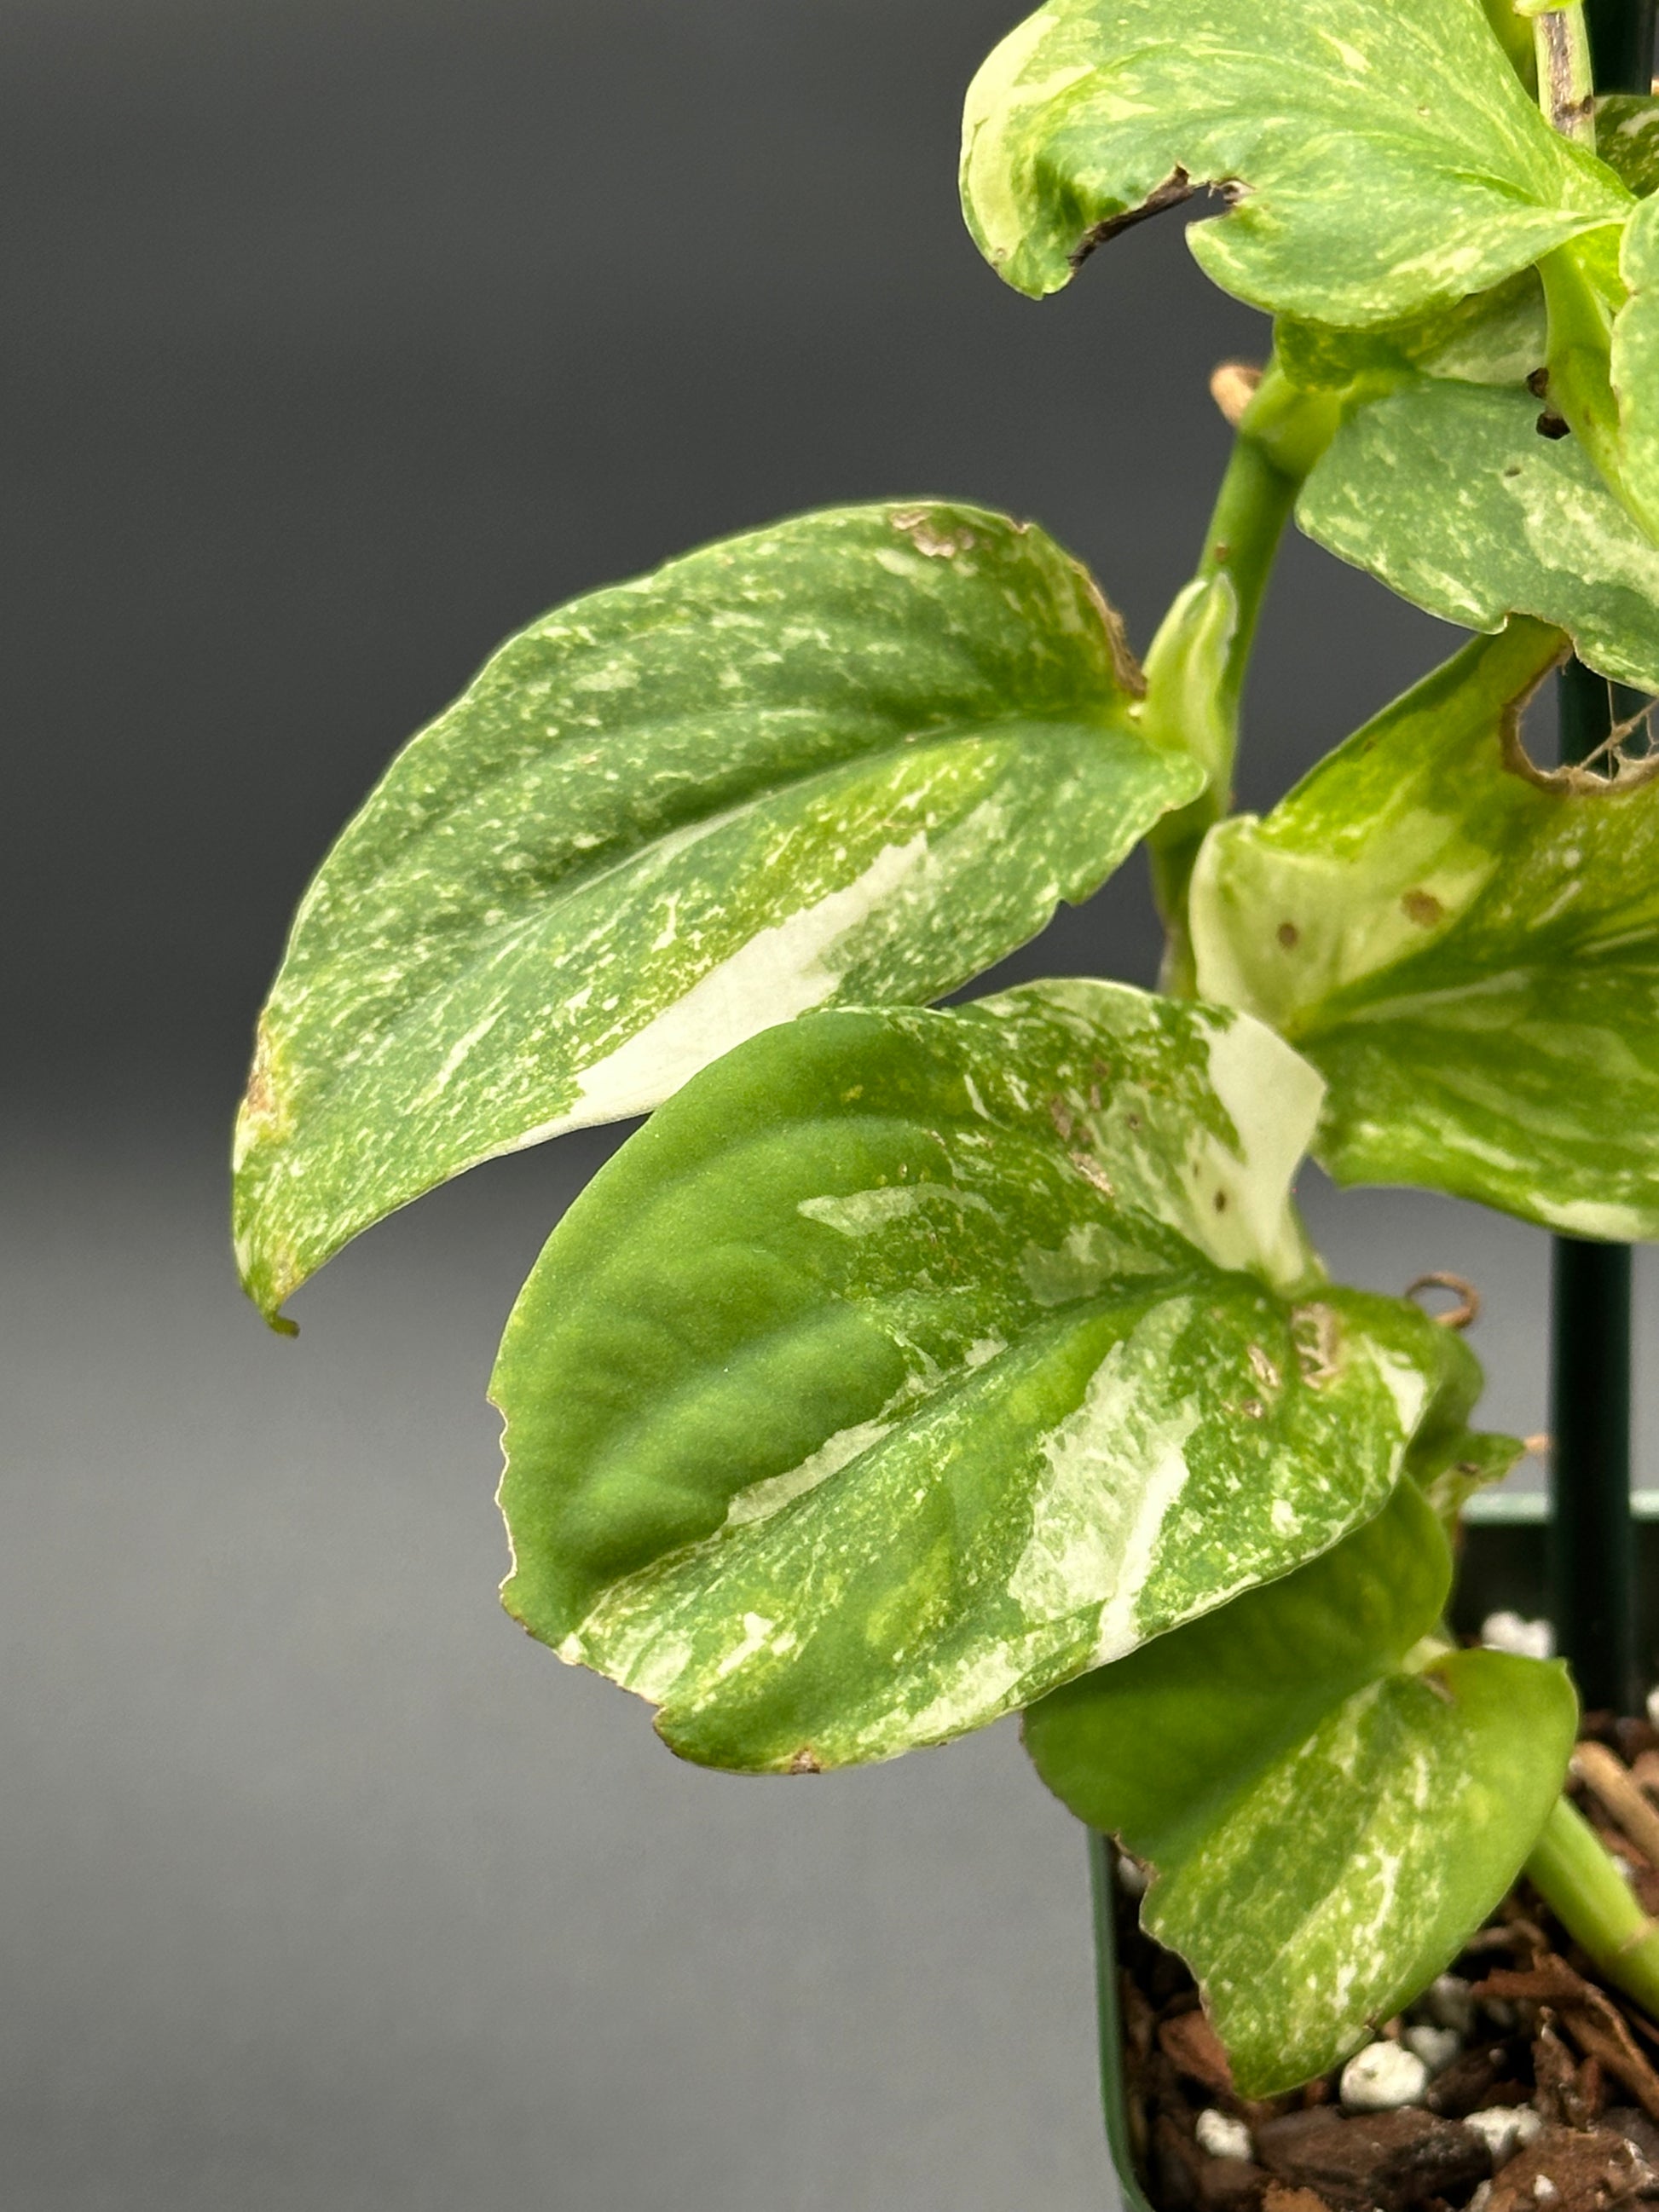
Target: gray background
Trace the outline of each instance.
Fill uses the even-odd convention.
[[[7,1136],[0,1178],[3,1440],[0,2203],[18,2211],[295,2212],[1073,2212],[1110,2200],[1093,2101],[1086,1911],[1079,1837],[1025,1772],[1010,1729],[878,1771],[792,1784],[741,1783],[682,1768],[656,1746],[639,1706],[532,1647],[499,1613],[495,1431],[481,1389],[505,1309],[550,1224],[611,1140],[591,1136],[482,1171],[363,1240],[298,1301],[299,1344],[269,1339],[236,1295],[224,1246],[222,1148],[252,1015],[305,876],[394,744],[453,693],[499,636],[547,605],[712,535],[826,501],[939,490],[1035,514],[1092,562],[1141,643],[1193,556],[1225,438],[1204,392],[1215,359],[1263,349],[1259,319],[1202,288],[1172,219],[1131,233],[1041,308],[1003,291],[961,234],[952,177],[961,88],[1018,8],[969,0],[9,0],[0,17],[0,422],[9,492],[0,522],[9,781],[0,887]],[[1256,805],[1454,641],[1299,543],[1283,563],[1252,695],[1243,793]],[[1483,1281],[1494,1419],[1540,1425],[1543,1239],[1463,1207],[1314,1185],[1308,1203],[1338,1268],[1391,1290],[1425,1266],[1462,1267]],[[1156,956],[1138,864],[1009,971],[1097,968],[1146,981]],[[1659,1415],[1649,1373],[1640,1436],[1646,1480],[1659,1480]],[[1644,1261],[1642,1332],[1654,1340],[1659,1282]]]

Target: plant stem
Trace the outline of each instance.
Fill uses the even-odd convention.
[[[1582,0],[1547,0],[1541,8],[1523,4],[1521,12],[1533,15],[1539,99],[1553,131],[1593,149],[1595,143],[1593,74],[1590,46]]]
[[[1526,1873],[1563,1924],[1607,1978],[1634,1997],[1659,2021],[1659,1924],[1645,1917],[1620,1869],[1593,1829],[1565,1796],[1558,1801],[1527,1865]]]
[[[1559,1237],[1553,1251],[1551,1606],[1559,1650],[1569,1660],[1586,1704],[1629,1711],[1637,1692],[1629,1442],[1631,1255],[1628,1248]],[[1648,91],[1652,75],[1656,0],[1588,0],[1585,15],[1596,85],[1605,90]],[[1577,763],[1595,750],[1613,725],[1613,702],[1607,684],[1575,661],[1559,678],[1562,760]]]
[[[1194,579],[1176,599],[1149,651],[1144,725],[1149,738],[1194,752],[1209,773],[1210,783],[1200,798],[1159,824],[1149,839],[1155,896],[1167,931],[1162,989],[1175,995],[1192,996],[1195,981],[1186,920],[1187,892],[1199,848],[1212,824],[1230,810],[1241,696],[1268,578],[1301,484],[1338,427],[1340,405],[1333,395],[1299,391],[1271,361],[1242,419],[1206,532],[1202,555]]]

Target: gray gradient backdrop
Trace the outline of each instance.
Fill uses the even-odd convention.
[[[483,1171],[365,1239],[299,1300],[300,1343],[269,1339],[236,1296],[223,1243],[223,1141],[253,1011],[307,870],[394,744],[449,696],[500,635],[548,604],[712,535],[826,501],[938,490],[1034,514],[1092,562],[1141,642],[1193,555],[1225,439],[1204,393],[1213,361],[1262,347],[1258,319],[1203,289],[1169,218],[1103,253],[1073,295],[1038,308],[1001,290],[960,232],[951,173],[961,88],[1017,9],[1002,0],[12,0],[0,11],[0,396],[9,784],[0,891],[7,1135],[0,1175],[6,1693],[0,1723],[0,2205],[23,2212],[1080,2212],[1111,2201],[1094,2106],[1085,1878],[1079,1835],[1025,1773],[1012,1729],[871,1773],[794,1784],[738,1783],[678,1766],[635,1704],[531,1646],[496,1610],[495,1434],[481,1393],[500,1321],[543,1235],[611,1140],[588,1137]],[[1284,563],[1252,696],[1244,796],[1257,804],[1454,641],[1300,544]],[[1540,1425],[1543,1239],[1468,1209],[1383,1193],[1339,1199],[1315,1182],[1309,1206],[1338,1267],[1387,1289],[1434,1265],[1481,1279],[1495,1419]],[[1138,865],[1009,972],[1093,967],[1148,981],[1155,953]],[[1659,1480],[1659,1412],[1649,1370],[1640,1431],[1647,1480]],[[1659,1279],[1643,1264],[1643,1336],[1659,1324]]]

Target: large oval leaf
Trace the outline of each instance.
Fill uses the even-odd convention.
[[[1099,239],[1208,182],[1237,204],[1231,215],[1188,230],[1194,254],[1215,282],[1252,304],[1352,327],[1383,321],[1491,287],[1566,239],[1629,214],[1630,197],[1608,170],[1548,129],[1492,35],[1477,0],[1263,0],[1219,9],[1213,0],[1052,0],[995,49],[969,90],[964,127],[962,191],[969,226],[982,250],[1011,285],[1036,296],[1060,289]]]
[[[1273,1022],[1320,1068],[1330,1085],[1316,1151],[1338,1181],[1412,1183],[1470,1197],[1571,1234],[1620,1240],[1659,1237],[1659,763],[1634,764],[1610,782],[1584,770],[1542,775],[1528,764],[1516,733],[1516,705],[1565,650],[1559,633],[1519,620],[1498,639],[1478,641],[1328,757],[1264,820],[1241,816],[1212,831],[1194,872],[1190,917],[1201,989]]]
[[[1135,733],[1126,714],[1139,679],[1116,622],[1085,572],[1039,532],[974,508],[933,504],[826,512],[714,547],[550,615],[505,646],[454,707],[408,746],[331,853],[305,901],[266,1012],[238,1144],[237,1241],[246,1282],[268,1315],[351,1236],[413,1196],[481,1159],[574,1127],[641,1112],[754,1030],[832,1000],[921,1002],[966,981],[1042,928],[1059,900],[1086,896],[1162,812],[1194,795],[1202,770]]]
[[[1513,1882],[1559,1790],[1575,1734],[1576,1705],[1563,1668],[1495,1654],[1429,1652],[1425,1672],[1413,1668],[1413,1647],[1434,1630],[1450,1583],[1450,1555],[1431,1508],[1407,1481],[1380,1516],[1322,1558],[1046,1698],[1025,1717],[1026,1742],[1041,1775],[1071,1808],[1155,1865],[1142,1923],[1193,1966],[1245,2095],[1273,2095],[1334,2066],[1442,1970]]]
[[[554,1233],[510,1320],[491,1392],[507,1419],[502,1498],[515,1557],[505,1601],[533,1633],[661,1705],[659,1730],[685,1756],[737,1769],[797,1771],[881,1758],[973,1728],[1325,1548],[1382,1504],[1439,1370],[1434,1330],[1412,1307],[1319,1285],[1288,1203],[1288,1184],[1318,1108],[1318,1081],[1291,1050],[1255,1022],[1102,983],[1044,984],[950,1012],[824,1012],[761,1036],[691,1082],[598,1176]]]
[[[1605,485],[1576,438],[1553,440],[1538,435],[1539,402],[1527,392],[1428,380],[1408,385],[1348,417],[1310,476],[1297,504],[1297,520],[1310,537],[1432,614],[1475,630],[1496,631],[1510,613],[1524,613],[1569,633],[1581,658],[1599,672],[1642,690],[1659,690],[1659,553]]]

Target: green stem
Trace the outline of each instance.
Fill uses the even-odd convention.
[[[1635,1998],[1656,2020],[1659,2020],[1659,1925],[1644,1914],[1627,1882],[1594,1830],[1565,1797],[1557,1801],[1525,1869],[1528,1875],[1558,1917],[1606,1978]]]
[[[1299,391],[1271,361],[1243,418],[1207,527],[1197,573],[1172,605],[1147,655],[1143,726],[1152,740],[1193,752],[1208,771],[1209,783],[1200,798],[1161,823],[1149,838],[1154,892],[1167,933],[1162,988],[1176,995],[1192,996],[1195,982],[1187,919],[1187,892],[1199,848],[1211,825],[1230,810],[1241,696],[1268,579],[1301,484],[1332,437],[1340,420],[1340,403],[1332,394]]]
[[[1517,0],[1516,13],[1533,19],[1539,102],[1553,131],[1595,150],[1595,141],[1593,75],[1589,37],[1581,0]]]

